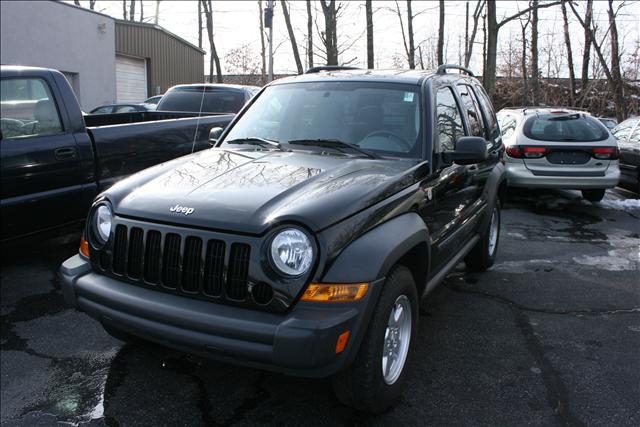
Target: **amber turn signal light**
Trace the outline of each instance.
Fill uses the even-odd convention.
[[[79,249],[80,254],[88,258],[90,257],[90,252],[88,243],[84,236],[85,235],[82,235],[80,240],[80,244]]]
[[[345,348],[348,341],[348,339],[350,335],[350,331],[346,331],[339,335],[338,339],[336,343],[335,353],[337,354],[342,352]]]
[[[311,283],[307,288],[302,296],[301,301],[314,302],[348,302],[360,300],[366,293],[368,288],[368,283],[342,284],[329,284]]]

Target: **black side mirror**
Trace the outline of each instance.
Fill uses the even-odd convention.
[[[481,137],[471,136],[465,136],[459,138],[456,142],[454,151],[447,151],[443,153],[443,160],[448,163],[454,163],[462,165],[473,164],[482,162],[486,160],[488,156],[487,152],[485,139]]]
[[[209,133],[209,141],[210,145],[212,145],[216,144],[222,133],[223,133],[224,129],[220,127],[212,127]]]

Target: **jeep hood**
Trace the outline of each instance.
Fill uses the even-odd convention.
[[[411,184],[412,168],[419,163],[415,160],[375,160],[305,152],[257,151],[253,150],[212,148],[144,171],[120,182],[105,193],[118,215],[185,225],[253,234],[260,234],[275,224],[287,222],[297,222],[305,225],[313,231],[321,230],[381,200]]]

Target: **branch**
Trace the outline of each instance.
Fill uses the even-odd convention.
[[[540,4],[536,6],[531,6],[509,17],[505,18],[499,23],[497,25],[498,28],[502,27],[505,24],[537,8],[538,9],[547,8],[553,6],[558,5],[562,3],[562,1],[555,1],[550,3]]]

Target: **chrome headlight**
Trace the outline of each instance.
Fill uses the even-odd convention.
[[[96,238],[98,243],[105,244],[108,240],[111,232],[112,224],[112,215],[111,210],[108,205],[102,203],[95,211],[92,223],[94,233],[93,233]]]
[[[279,232],[272,241],[270,251],[271,259],[274,266],[278,271],[288,276],[299,276],[308,272],[313,262],[314,251],[312,243],[306,234],[301,230],[294,228],[288,228]]]

